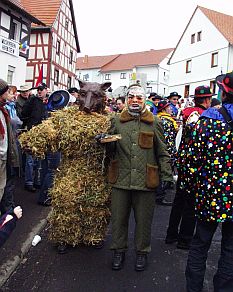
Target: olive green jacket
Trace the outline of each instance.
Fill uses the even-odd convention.
[[[121,134],[122,138],[113,144],[108,146],[108,153],[111,158],[108,170],[108,180],[112,185],[113,187],[125,189],[140,190],[152,191],[159,185],[160,181],[173,181],[173,177],[171,168],[170,159],[164,140],[163,129],[160,120],[147,110],[138,118],[131,116],[126,109],[119,115],[113,116],[111,120],[111,128],[108,134]]]

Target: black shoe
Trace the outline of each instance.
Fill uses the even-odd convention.
[[[24,186],[25,190],[26,190],[30,192],[36,192],[36,188],[32,185],[26,185]]]
[[[179,240],[175,237],[168,237],[168,235],[165,239],[165,243],[168,244],[172,244],[178,241]]]
[[[178,242],[176,247],[179,249],[188,250],[190,249],[190,243],[180,242]]]
[[[137,271],[144,271],[147,265],[147,256],[146,254],[142,254],[138,253],[136,258],[135,269]]]
[[[63,254],[67,253],[67,248],[68,248],[67,244],[63,243],[62,243],[58,245],[57,250],[59,254]]]
[[[159,200],[156,200],[156,204],[159,205],[168,206],[172,206],[173,202],[171,201],[166,200],[168,199],[163,199]]]
[[[115,251],[113,255],[112,264],[112,270],[120,270],[122,269],[125,258],[125,252],[123,252]]]

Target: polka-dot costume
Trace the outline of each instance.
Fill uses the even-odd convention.
[[[184,162],[188,173],[187,178],[183,178],[183,187],[192,189],[192,195],[194,191],[196,199],[196,212],[198,217],[207,221],[223,222],[226,221],[233,221],[233,145],[233,134],[231,129],[220,114],[216,109],[211,108],[204,112],[191,134],[186,153],[182,153]],[[233,104],[227,104],[226,107],[233,118]]]

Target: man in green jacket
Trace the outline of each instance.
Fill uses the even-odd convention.
[[[112,242],[111,249],[114,250],[112,265],[112,270],[120,270],[123,266],[125,255],[127,249],[129,216],[132,207],[134,211],[135,223],[135,243],[136,255],[135,271],[143,271],[147,263],[147,255],[151,249],[151,228],[155,204],[155,191],[161,180],[164,189],[167,189],[173,185],[173,178],[171,169],[170,158],[164,143],[163,129],[161,125],[161,121],[150,112],[145,106],[146,96],[145,91],[139,84],[129,86],[127,93],[126,100],[127,107],[121,114],[112,116],[110,134],[121,134],[121,139],[116,142],[108,143],[108,148],[111,158],[108,173],[108,179],[112,186],[111,204],[112,220]]]

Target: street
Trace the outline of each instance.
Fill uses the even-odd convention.
[[[124,268],[120,271],[111,271],[111,257],[112,253],[109,249],[111,238],[111,227],[109,227],[109,233],[106,239],[105,246],[101,249],[81,246],[73,248],[69,248],[68,253],[61,255],[58,254],[54,245],[47,241],[47,234],[48,232],[46,228],[40,233],[42,239],[40,243],[34,247],[30,248],[29,252],[25,254],[20,265],[2,287],[0,291],[25,292],[33,291],[66,292],[78,291],[83,292],[129,292],[133,291],[140,292],[175,292],[185,292],[185,278],[184,273],[188,251],[176,249],[175,245],[165,245],[164,240],[169,217],[170,207],[160,206],[156,206],[152,235],[152,251],[149,257],[148,266],[145,272],[138,272],[134,271],[135,254],[133,248],[133,232],[134,224],[131,216],[130,222],[129,239],[129,247],[126,257]],[[220,247],[219,230],[214,239],[208,258],[204,292],[209,292],[213,291],[212,278],[216,270],[218,256]],[[40,212],[48,212],[47,208],[42,209],[31,200],[26,208],[36,209],[40,209]],[[6,244],[8,246],[11,242],[12,238]],[[19,231],[16,230],[12,237]],[[34,197],[36,194],[29,194]],[[24,196],[24,201],[28,196]],[[36,212],[31,212],[31,214],[36,214]]]

